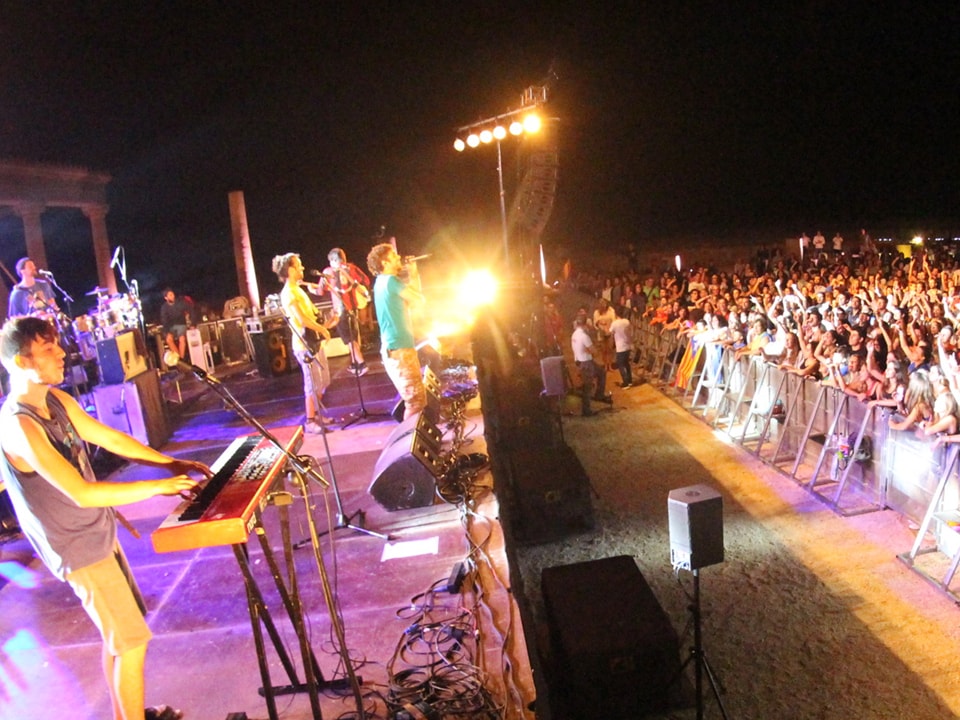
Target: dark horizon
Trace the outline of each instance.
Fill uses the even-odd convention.
[[[474,253],[489,256],[500,244],[495,148],[457,154],[452,147],[456,127],[518,107],[522,91],[557,71],[545,112],[554,119],[560,166],[555,203],[541,240],[550,252],[577,245],[613,248],[687,236],[720,237],[767,232],[788,236],[869,228],[875,236],[894,226],[918,233],[931,220],[955,228],[960,192],[953,163],[960,149],[951,121],[958,113],[960,25],[956,8],[852,9],[812,5],[801,8],[616,6],[593,10],[562,2],[511,9],[341,9],[335,18],[320,6],[304,12],[283,4],[213,12],[202,6],[126,7],[99,14],[79,8],[17,7],[0,33],[1,85],[0,158],[85,167],[110,174],[108,226],[113,246],[122,245],[145,297],[168,284],[194,296],[221,300],[236,294],[227,195],[243,190],[262,296],[275,289],[268,259],[279,252],[300,251],[308,267],[322,264],[330,247],[341,246],[360,264],[381,225],[411,252]],[[49,213],[44,220],[51,266],[77,300],[96,281],[91,265],[68,249],[83,246],[84,223],[66,213]],[[19,256],[16,218],[0,218],[0,257],[9,265]],[[504,184],[510,201],[519,142],[504,141]]]

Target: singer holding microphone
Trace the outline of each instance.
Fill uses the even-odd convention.
[[[426,395],[409,312],[411,306],[424,302],[416,258],[409,258],[410,262],[405,263],[391,243],[381,243],[372,248],[367,258],[368,268],[375,277],[374,286],[374,299],[381,336],[381,354],[385,370],[405,403],[405,419],[421,411],[426,406]],[[405,267],[408,272],[408,282],[404,283],[397,276]]]
[[[33,260],[28,257],[24,257],[17,261],[15,268],[21,281],[12,288],[9,298],[7,317],[35,316],[51,319],[55,317],[59,311],[52,286],[47,280],[41,279],[48,271],[38,270]]]

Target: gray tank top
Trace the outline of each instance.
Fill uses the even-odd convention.
[[[112,554],[116,540],[115,514],[112,508],[80,507],[70,498],[36,472],[20,472],[10,464],[4,452],[0,452],[0,470],[22,531],[50,571],[62,581],[69,573],[104,559]],[[47,404],[51,417],[46,419],[33,407],[7,399],[0,410],[2,416],[22,414],[32,418],[43,427],[54,448],[77,469],[87,482],[97,482],[84,445],[73,426],[61,401],[52,393],[47,394]]]

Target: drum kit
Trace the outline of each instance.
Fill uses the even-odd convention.
[[[97,307],[86,314],[76,317],[68,326],[74,343],[84,360],[92,360],[96,358],[96,342],[114,337],[119,333],[142,327],[143,318],[140,300],[134,293],[111,294],[108,289],[97,286],[84,295],[90,297],[97,296]]]

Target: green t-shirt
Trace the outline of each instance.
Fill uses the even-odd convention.
[[[393,350],[416,347],[405,301],[400,294],[405,286],[396,276],[382,274],[377,276],[374,285],[374,298],[378,323],[380,328],[382,348]]]

